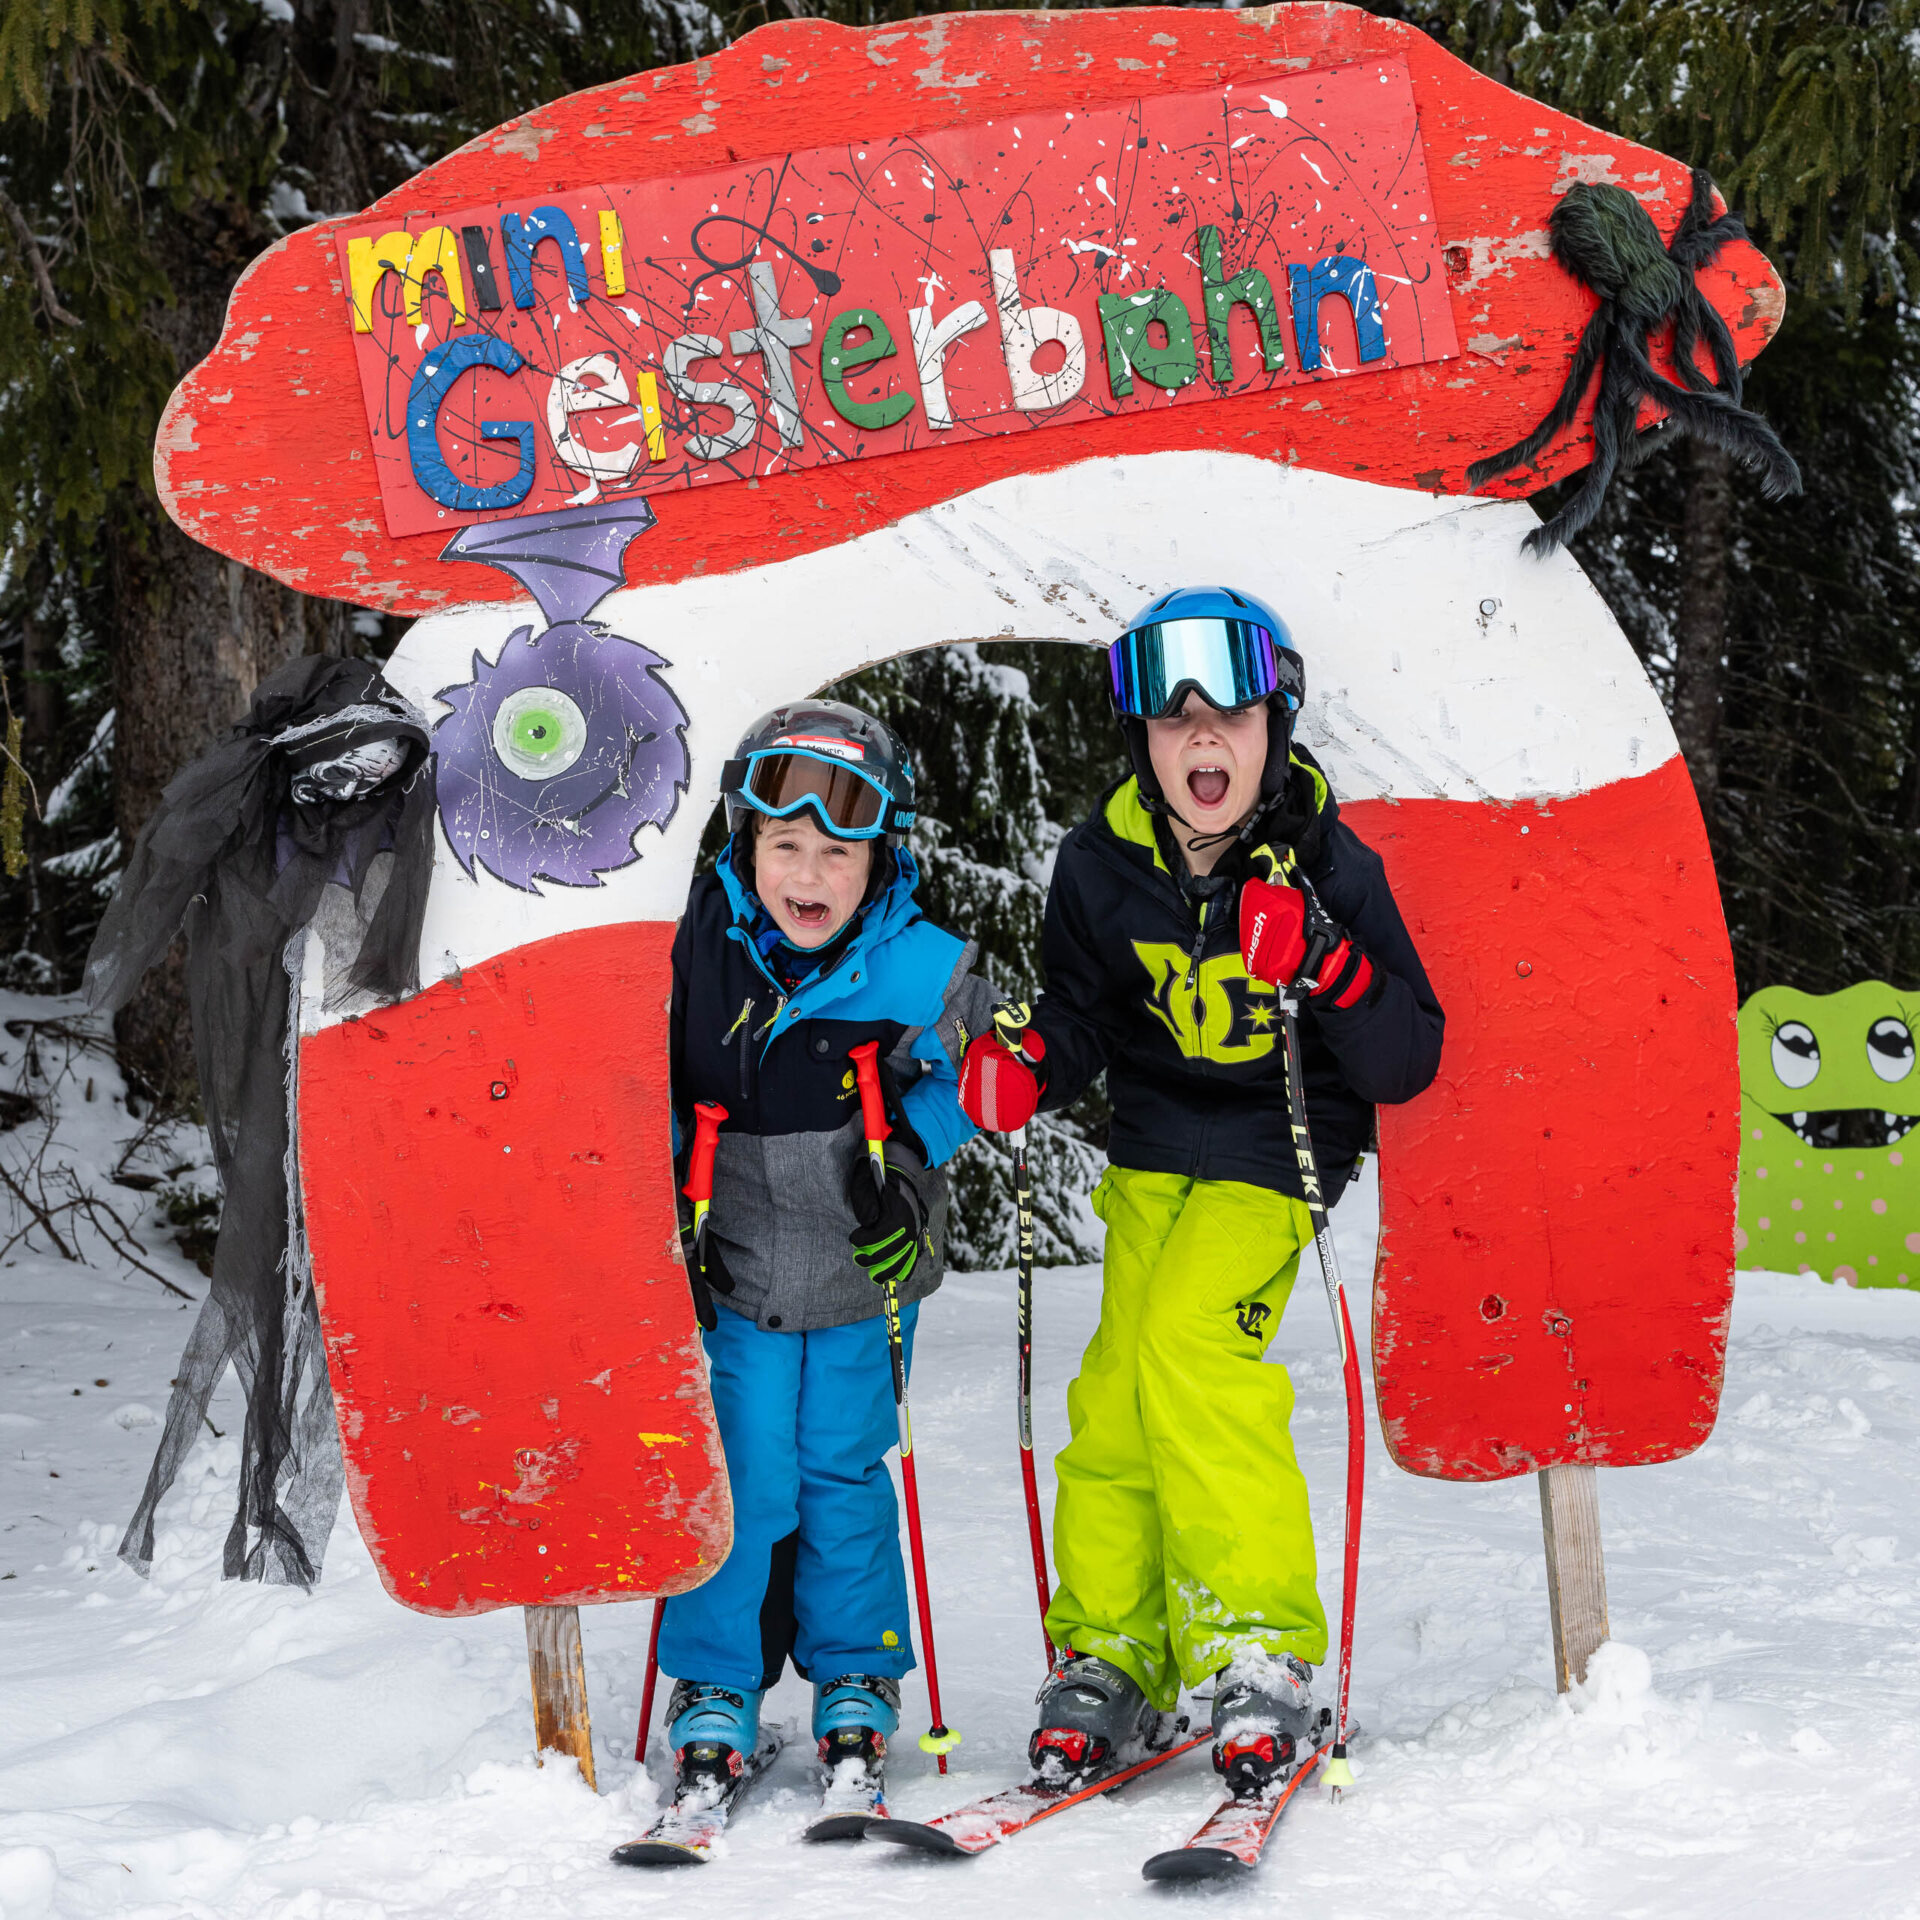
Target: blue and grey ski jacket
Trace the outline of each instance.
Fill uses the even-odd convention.
[[[856,1169],[865,1178],[866,1152],[850,1049],[871,1039],[879,1042],[892,1136],[887,1156],[920,1198],[931,1244],[902,1293],[903,1301],[923,1298],[939,1285],[943,1269],[948,1182],[938,1169],[974,1131],[957,1102],[958,1068],[967,1034],[985,1030],[996,993],[974,970],[978,947],[927,922],[913,897],[919,874],[910,852],[877,848],[876,858],[895,861],[895,876],[864,909],[839,956],[788,994],[767,959],[779,936],[758,900],[735,876],[730,847],[711,874],[696,879],[673,948],[672,1093],[677,1151],[691,1136],[695,1102],[718,1102],[729,1114],[719,1136],[709,1228],[736,1289],[716,1302],[773,1330],[803,1331],[852,1323],[881,1311],[882,1292],[852,1259],[849,1237],[856,1220],[845,1194]]]

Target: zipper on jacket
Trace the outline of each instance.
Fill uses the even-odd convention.
[[[1203,948],[1207,933],[1208,902],[1202,902],[1199,907],[1196,934],[1190,951],[1184,989],[1190,992],[1194,989]]]

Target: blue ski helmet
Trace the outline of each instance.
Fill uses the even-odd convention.
[[[1292,723],[1305,697],[1304,663],[1283,620],[1264,601],[1230,587],[1205,586],[1176,589],[1158,597],[1137,613],[1109,649],[1109,691],[1144,798],[1165,804],[1147,749],[1146,719],[1178,710],[1190,690],[1224,712],[1264,700],[1269,710],[1269,750],[1261,788],[1264,799],[1279,795],[1287,782]]]

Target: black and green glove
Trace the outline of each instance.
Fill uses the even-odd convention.
[[[864,1158],[853,1164],[848,1181],[847,1198],[857,1223],[849,1238],[855,1259],[877,1286],[890,1282],[904,1288],[916,1268],[924,1243],[924,1217],[916,1192],[894,1167],[887,1170],[884,1188],[874,1181],[869,1163]]]

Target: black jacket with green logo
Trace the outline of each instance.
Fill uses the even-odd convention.
[[[1302,1190],[1289,1126],[1278,998],[1274,989],[1246,973],[1238,943],[1238,900],[1246,854],[1235,847],[1215,871],[1222,883],[1203,901],[1187,882],[1166,827],[1144,808],[1136,779],[1111,788],[1093,814],[1061,843],[1047,903],[1043,950],[1047,981],[1033,1017],[1047,1045],[1047,1110],[1069,1104],[1105,1068],[1112,1109],[1108,1154],[1115,1166],[1255,1184],[1298,1196]],[[1309,1123],[1329,1201],[1338,1196],[1372,1134],[1374,1105],[1409,1100],[1428,1086],[1438,1070],[1445,1018],[1390,891],[1380,858],[1343,824],[1321,769],[1298,747],[1287,797],[1259,830],[1270,845],[1291,844],[1327,912],[1348,929],[1373,962],[1373,979],[1361,1000],[1346,1009],[1308,1002],[1299,1023]]]

